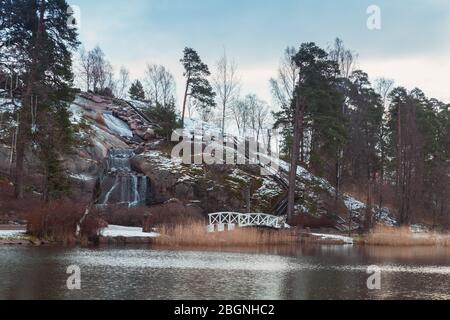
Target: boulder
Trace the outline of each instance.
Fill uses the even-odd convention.
[[[145,133],[143,139],[147,141],[149,141],[157,137],[156,136],[156,135],[154,130],[149,128]]]

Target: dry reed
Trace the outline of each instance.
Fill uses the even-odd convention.
[[[252,247],[264,245],[276,245],[291,244],[296,242],[296,237],[290,231],[280,230],[261,230],[250,228],[240,228],[230,231],[209,233],[205,224],[200,222],[193,222],[185,224],[178,224],[174,226],[161,226],[157,229],[161,236],[155,239],[155,244],[165,246],[206,247],[226,247],[230,246],[241,247]]]
[[[372,234],[368,235],[365,241],[365,245],[382,246],[450,246],[450,236],[433,233],[415,234],[407,227],[396,228],[382,227],[377,227]]]

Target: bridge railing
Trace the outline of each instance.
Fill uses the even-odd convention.
[[[285,227],[284,220],[278,217],[271,215],[259,213],[249,214],[236,213],[228,212],[209,214],[209,225],[208,230],[213,233],[218,225],[218,231],[224,231],[226,225],[229,231],[234,229],[237,225],[239,228],[252,227],[264,227],[277,229],[281,229]]]

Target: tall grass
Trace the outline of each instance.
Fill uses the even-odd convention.
[[[450,236],[436,233],[422,234],[416,234],[411,232],[410,228],[406,227],[399,228],[381,227],[377,227],[372,234],[368,235],[365,241],[365,245],[382,246],[450,246]]]
[[[296,242],[296,237],[290,231],[280,230],[261,230],[250,228],[242,228],[231,231],[208,233],[206,225],[203,222],[193,221],[191,223],[183,224],[159,226],[157,229],[161,236],[155,239],[155,244],[165,246],[171,246],[175,247],[179,246],[194,247],[252,247],[264,245],[276,245],[291,244]]]

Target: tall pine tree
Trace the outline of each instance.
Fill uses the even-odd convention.
[[[329,171],[329,167],[336,163],[338,151],[345,143],[347,138],[346,123],[341,111],[343,97],[337,89],[338,85],[337,79],[338,67],[335,61],[331,60],[326,52],[313,43],[303,43],[293,59],[299,70],[296,92],[290,105],[283,107],[281,112],[275,114],[276,125],[284,124],[285,128],[284,134],[285,142],[295,141],[294,145],[289,147],[292,149],[291,156],[292,161],[290,185],[289,214],[293,215],[293,190],[295,189],[296,165],[308,158],[310,166],[317,174],[324,175]],[[306,135],[309,135],[310,145],[306,145]]]
[[[183,59],[180,60],[185,70],[184,75],[186,78],[186,85],[183,104],[181,125],[184,126],[185,115],[187,102],[189,97],[193,98],[198,109],[205,109],[207,110],[216,106],[215,101],[215,94],[212,87],[207,78],[211,75],[208,66],[202,62],[197,52],[191,48],[185,48]]]
[[[58,155],[69,146],[65,145],[70,139],[70,130],[67,130],[68,108],[69,104],[74,98],[72,87],[73,76],[72,71],[72,52],[78,45],[76,30],[69,23],[71,16],[68,4],[63,0],[18,0],[12,2],[10,15],[13,19],[12,28],[6,31],[9,45],[16,48],[17,58],[23,69],[20,81],[24,84],[21,94],[22,106],[19,112],[20,116],[17,144],[15,175],[15,195],[19,198],[23,198],[25,172],[24,167],[25,153],[30,150],[31,143],[35,146],[34,151],[38,151],[44,167],[44,189],[44,197],[47,201],[53,191],[51,186],[60,185],[56,180],[63,179],[60,174],[55,175],[55,172],[63,172],[61,165],[49,164]],[[60,136],[61,133],[67,134],[66,139]],[[52,154],[48,158],[43,154]]]

